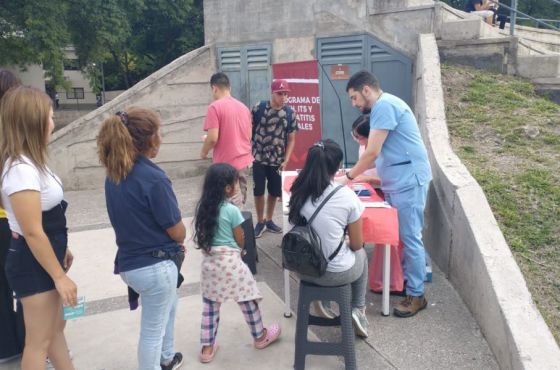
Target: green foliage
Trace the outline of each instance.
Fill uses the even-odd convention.
[[[141,21],[134,24],[133,28],[135,49],[138,55],[138,68],[142,70],[152,70],[162,67],[175,59],[179,56],[202,45],[204,41],[203,36],[202,7],[197,7],[192,0],[180,0],[172,2],[160,1],[148,1],[140,17]]]
[[[0,0],[0,65],[42,63],[54,86],[64,86],[63,71],[64,46],[73,45],[83,70],[89,75],[94,92],[101,89],[100,74],[103,66],[107,89],[126,89],[183,54],[203,45],[203,23],[202,0],[105,0],[101,1],[81,0]]]
[[[42,64],[46,72],[46,76],[51,86],[64,87],[63,68],[63,48],[68,45],[70,38],[64,20],[67,9],[66,2],[58,0],[29,0],[11,1],[0,1],[0,65],[18,65],[23,66],[36,63]]]
[[[72,0],[68,20],[71,29],[81,31],[72,33],[72,40],[78,55],[84,64],[91,63],[103,63],[107,89],[126,89],[183,54],[203,45],[202,1],[188,0],[106,0],[102,3],[85,0]]]

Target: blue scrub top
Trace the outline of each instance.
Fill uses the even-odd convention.
[[[105,184],[106,204],[110,220],[116,235],[116,242],[118,247],[117,260],[119,271],[128,271],[151,265],[163,261],[151,255],[153,251],[160,250],[175,252],[179,250],[179,245],[167,234],[166,229],[175,225],[181,221],[181,215],[175,195],[172,189],[171,182],[164,171],[144,156],[140,155],[137,159],[130,173],[118,185],[107,178]]]
[[[433,179],[426,149],[422,140],[416,120],[409,106],[401,99],[391,94],[383,93],[374,104],[370,117],[370,130],[377,129],[389,130],[388,135],[375,162],[377,171],[381,181],[381,189],[388,193],[396,193],[406,191],[416,186],[423,185]]]

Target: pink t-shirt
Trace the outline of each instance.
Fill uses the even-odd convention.
[[[250,139],[252,126],[251,114],[249,110],[244,104],[232,97],[226,97],[217,100],[210,104],[208,108],[204,124],[204,131],[213,128],[219,128],[219,133],[218,140],[213,150],[213,162],[217,163],[221,162],[230,164],[238,170],[246,167],[254,161],[251,151],[252,151]]]

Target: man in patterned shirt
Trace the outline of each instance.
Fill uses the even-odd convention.
[[[265,229],[275,233],[281,233],[282,229],[273,222],[272,218],[277,201],[282,193],[282,188],[280,172],[287,166],[295,144],[295,134],[298,129],[297,117],[292,108],[286,105],[290,89],[287,81],[282,79],[273,80],[271,87],[272,95],[270,101],[262,101],[255,105],[252,110],[253,135],[252,144],[252,153],[255,159],[253,163],[254,196],[257,215],[257,223],[255,227],[255,237],[261,237]],[[265,184],[268,191],[268,195],[266,203],[266,219],[264,214],[265,200],[264,194],[265,190]]]

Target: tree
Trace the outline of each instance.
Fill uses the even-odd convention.
[[[202,1],[196,3],[192,0],[177,0],[175,1],[148,1],[139,18],[132,24],[134,36],[132,40],[138,59],[138,72],[142,75],[160,68],[166,65],[181,55],[203,45],[203,28]]]
[[[106,79],[106,84],[109,89],[127,89],[156,70],[166,65],[179,56],[203,45],[203,31],[202,0],[106,0],[101,3],[87,0],[70,0],[70,10],[68,16],[69,28],[72,34],[72,40],[82,64],[103,63]]]
[[[202,0],[17,0],[0,0],[0,65],[16,65],[42,64],[52,88],[67,87],[63,77],[64,48],[73,44],[82,68],[90,77],[92,88],[98,92],[101,64],[104,69],[107,88],[112,89],[126,89],[184,53],[203,45],[203,25]]]
[[[22,0],[18,1],[0,0],[0,65],[18,65],[23,68],[30,64],[43,64],[48,82],[53,88],[66,86],[63,75],[63,65],[64,49],[68,44],[70,40],[64,17],[67,9],[67,4],[60,0]]]
[[[130,76],[131,64],[134,58],[130,48],[132,35],[130,23],[130,18],[136,18],[144,5],[144,0],[107,0],[100,2],[85,0],[70,0],[70,4],[68,16],[68,24],[72,37],[72,41],[82,65],[87,65],[93,63],[106,63],[110,61],[117,67],[117,71],[123,79],[124,87],[128,89],[131,85]]]

